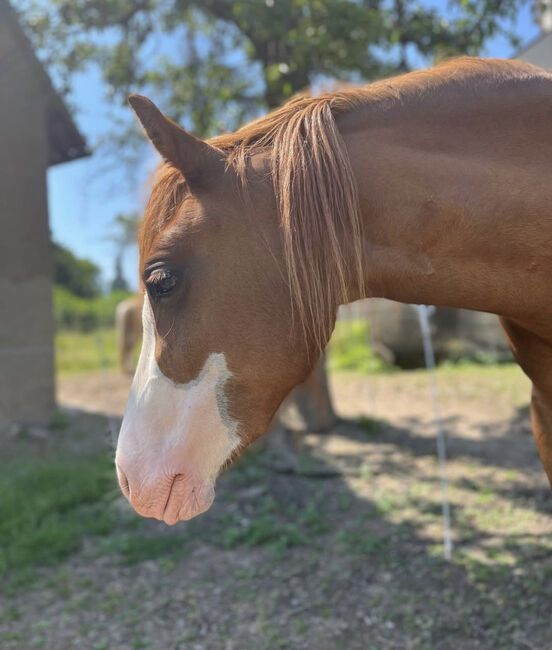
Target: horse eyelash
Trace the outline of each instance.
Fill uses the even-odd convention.
[[[167,277],[171,275],[169,272],[163,269],[154,269],[149,275],[146,280],[146,284],[155,284],[159,282]]]

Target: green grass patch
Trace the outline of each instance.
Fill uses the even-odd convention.
[[[108,453],[85,458],[46,460],[28,459],[2,463],[0,481],[0,576],[12,570],[18,570],[21,576],[25,576],[29,570],[38,565],[55,563],[78,548],[84,536],[88,534],[108,534],[112,527],[113,517],[110,502],[115,493],[113,462]]]
[[[339,546],[348,553],[358,556],[373,556],[377,555],[383,558],[390,549],[390,540],[388,536],[384,535],[372,535],[367,532],[365,526],[360,526],[352,529],[339,532],[336,537]]]
[[[357,426],[365,432],[369,434],[375,434],[380,432],[384,423],[380,420],[374,419],[369,417],[365,415],[361,415],[357,420]]]
[[[306,504],[303,508],[298,508],[294,505],[284,508],[270,497],[266,497],[260,505],[254,516],[249,519],[232,516],[223,518],[217,522],[217,528],[220,534],[219,543],[223,548],[230,549],[242,546],[249,547],[261,546],[270,548],[278,554],[290,548],[298,546],[315,546],[315,541],[319,536],[330,532],[331,528],[322,504],[313,502]]]
[[[104,328],[93,332],[84,332],[65,330],[58,331],[55,338],[56,371],[61,373],[76,372],[84,372],[118,367],[118,348],[115,328]]]
[[[308,545],[309,539],[296,524],[281,521],[271,513],[264,513],[249,521],[238,521],[226,526],[222,532],[222,546],[228,550],[242,545],[250,547],[259,546],[267,546],[279,551],[290,547]]]
[[[121,562],[127,564],[133,564],[148,560],[162,557],[166,559],[180,555],[188,548],[188,540],[181,534],[167,534],[152,536],[134,533],[123,533],[105,538],[100,542],[99,549],[100,554],[117,554],[120,558]]]

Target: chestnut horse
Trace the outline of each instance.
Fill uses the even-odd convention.
[[[310,432],[326,432],[338,422],[333,407],[328,385],[325,354],[320,359],[304,382],[295,387],[283,402],[282,407],[275,416],[273,423],[275,428],[281,426],[287,429],[286,418],[278,418],[282,410],[293,409],[299,416],[303,426]],[[119,350],[119,360],[121,372],[130,376],[134,375],[133,353],[136,346],[142,337],[142,315],[144,300],[143,293],[130,297],[117,304],[115,318]]]
[[[128,298],[117,304],[115,315],[115,320],[118,340],[120,369],[124,373],[132,376],[134,374],[133,355],[134,349],[142,337],[142,321],[141,317],[143,309],[143,295],[139,294]]]
[[[128,98],[152,143],[163,158],[139,233],[141,275],[146,292],[143,311],[144,343],[118,441],[116,463],[121,488],[139,514],[159,518],[170,524],[204,512],[213,502],[215,477],[239,452],[264,432],[284,396],[309,373],[330,337],[339,305],[365,297],[383,297],[407,303],[424,303],[499,313],[516,358],[533,383],[532,414],[534,435],[544,467],[552,479],[552,125],[552,75],[536,67],[513,61],[461,59],[357,89],[293,99],[281,108],[231,134],[201,142],[168,119],[148,99],[135,95]]]

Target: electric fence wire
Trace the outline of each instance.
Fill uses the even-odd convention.
[[[429,317],[435,308],[424,305],[416,305],[422,337],[425,361],[428,372],[434,415],[434,424],[436,432],[437,452],[441,478],[442,496],[443,528],[444,558],[448,561],[452,556],[452,549],[450,515],[450,505],[448,495],[448,484],[446,450],[446,441],[440,405],[439,393],[435,368],[435,359],[429,322]]]

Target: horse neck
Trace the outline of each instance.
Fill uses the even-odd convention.
[[[508,93],[501,102],[481,100],[475,108],[457,106],[451,115],[450,104],[428,107],[398,107],[387,113],[371,113],[367,108],[357,109],[338,122],[358,185],[363,228],[363,251],[366,291],[354,298],[377,296],[409,303],[423,303],[480,310],[515,316],[535,311],[544,301],[551,302],[547,273],[551,236],[539,237],[538,233],[549,233],[549,207],[552,201],[552,186],[549,181],[552,170],[552,132],[548,125],[552,99],[551,92],[546,110],[529,96],[514,102]]]

